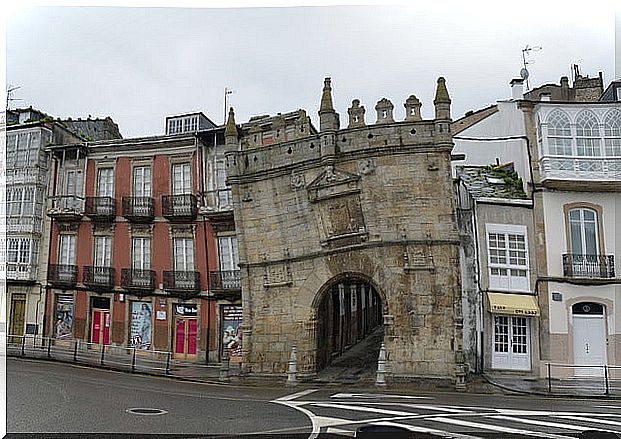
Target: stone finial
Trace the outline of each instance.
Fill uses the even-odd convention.
[[[434,101],[434,105],[441,103],[446,103],[450,104],[451,102],[446,86],[444,77],[439,77],[437,80],[437,84],[436,93]]]
[[[234,112],[233,107],[230,107],[230,108],[226,124],[225,131],[224,133],[225,137],[230,137],[234,136],[236,139],[238,134],[234,116]]]
[[[348,109],[349,121],[348,129],[349,128],[361,127],[365,126],[365,106],[360,106],[360,102],[357,98],[352,101],[352,106]]]
[[[423,120],[420,113],[420,109],[422,105],[418,98],[414,95],[410,95],[406,100],[404,104],[405,109],[406,113],[405,117],[405,121],[418,121]]]
[[[319,112],[320,120],[320,131],[325,131],[338,130],[340,126],[339,119],[339,115],[334,111],[331,93],[331,78],[328,77],[324,79],[324,84],[320,106]]]
[[[451,101],[446,86],[444,77],[439,77],[437,81],[436,95],[434,100],[435,112],[435,119],[450,119],[450,107]]]
[[[321,100],[319,113],[320,115],[325,112],[332,112],[334,111],[331,93],[332,89],[331,88],[331,79],[332,78],[328,77],[324,79],[324,85]]]
[[[377,124],[394,123],[393,112],[394,106],[391,101],[385,98],[383,98],[376,104],[375,108],[377,113]]]

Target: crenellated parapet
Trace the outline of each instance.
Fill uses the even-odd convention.
[[[319,161],[327,165],[337,159],[361,157],[375,155],[442,151],[448,154],[453,145],[450,130],[450,100],[443,77],[439,79],[434,102],[436,118],[424,120],[419,112],[423,104],[412,94],[405,101],[405,119],[400,121],[394,120],[394,106],[390,100],[383,98],[378,101],[375,107],[377,118],[376,123],[367,126],[365,120],[365,109],[358,99],[354,99],[348,111],[349,122],[347,128],[338,129],[338,113],[333,109],[330,78],[326,78],[319,112],[322,129],[316,131],[304,109],[274,116],[260,116],[252,118],[237,129],[238,135],[234,142],[235,146],[228,149],[227,174],[230,182],[252,179],[265,174],[285,173],[298,166],[312,166]],[[227,124],[227,131],[233,134],[233,129]]]

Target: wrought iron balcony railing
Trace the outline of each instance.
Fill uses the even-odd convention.
[[[125,289],[138,292],[147,292],[155,290],[155,270],[148,270],[127,268],[123,268],[121,274],[121,286]]]
[[[50,264],[48,268],[48,282],[54,286],[65,287],[74,287],[77,283],[77,274],[78,268],[76,265],[54,264]]]
[[[100,289],[114,289],[115,273],[115,269],[111,267],[85,266],[83,268],[83,283],[91,288]]]
[[[58,196],[50,197],[50,206],[47,211],[48,216],[61,220],[68,220],[68,221],[81,219],[84,213],[84,198],[74,195],[60,195]]]
[[[165,290],[182,295],[187,296],[197,295],[200,291],[200,273],[195,271],[163,271],[163,285]]]
[[[569,277],[598,278],[615,278],[614,255],[593,255],[571,254],[563,254],[563,262],[564,276]]]
[[[232,291],[236,291],[241,289],[240,270],[227,270],[225,271],[218,271],[210,272],[210,290],[219,291],[223,291],[227,290]]]
[[[153,220],[154,216],[154,199],[151,197],[122,197],[122,208],[123,214],[129,221],[146,222]]]
[[[198,213],[197,198],[191,194],[183,194],[179,195],[162,195],[162,215],[170,220],[195,219]]]
[[[85,205],[85,214],[95,220],[108,221],[113,221],[116,216],[116,199],[112,197],[87,197]]]

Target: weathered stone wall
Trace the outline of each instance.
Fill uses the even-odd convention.
[[[303,139],[227,153],[227,176],[232,188],[239,245],[244,315],[244,366],[251,373],[285,373],[292,344],[297,346],[300,372],[309,374],[316,373],[317,332],[320,295],[337,280],[348,276],[368,282],[376,289],[383,302],[386,345],[389,357],[389,371],[394,375],[454,378],[456,366],[462,362],[459,244],[454,209],[450,165],[451,137],[448,111],[433,121],[393,122],[344,130],[327,129]],[[227,125],[228,142],[231,146],[231,127]]]

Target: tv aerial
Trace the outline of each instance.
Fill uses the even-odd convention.
[[[530,89],[528,80],[530,75],[526,65],[534,64],[534,60],[527,60],[527,57],[530,56],[531,52],[535,52],[543,49],[541,46],[532,46],[526,45],[524,49],[522,49],[523,67],[520,71],[520,75],[523,80],[525,80],[527,90]]]

